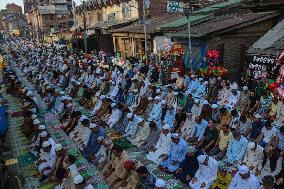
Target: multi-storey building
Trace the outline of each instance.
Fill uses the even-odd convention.
[[[74,22],[73,20],[72,7],[72,0],[29,0],[31,1],[25,0],[25,6],[26,16],[32,32],[34,36],[38,37],[42,40],[52,32],[59,31],[71,28]]]

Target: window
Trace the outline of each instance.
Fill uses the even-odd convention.
[[[103,18],[102,13],[97,13],[97,20],[99,21],[103,21]]]
[[[115,20],[115,13],[110,13],[112,14],[108,14],[108,21],[112,21]]]
[[[126,4],[126,3],[122,5],[122,12],[123,18],[129,18],[131,15],[131,8],[130,4]]]

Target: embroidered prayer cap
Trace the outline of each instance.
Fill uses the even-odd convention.
[[[254,146],[257,145],[253,142],[249,142],[247,147],[248,149],[252,149],[256,147]]]
[[[199,155],[197,158],[197,159],[200,164],[204,163],[205,159],[206,161],[207,156],[205,155]]]
[[[42,147],[46,148],[47,147],[51,145],[49,141],[44,141],[42,145]]]
[[[128,113],[127,116],[127,118],[132,118],[133,114],[134,113]]]
[[[38,117],[36,116],[38,115],[34,114],[30,117],[34,120]]]
[[[246,87],[245,85],[243,88],[244,91],[247,91],[248,89],[247,85]]]
[[[160,98],[161,97],[157,96],[153,99],[158,100],[160,100]]]
[[[166,124],[161,128],[165,130],[170,130],[171,129],[169,124]]]
[[[46,137],[48,133],[45,131],[44,131],[40,133],[40,137]]]
[[[239,174],[245,174],[249,173],[249,169],[248,166],[244,165],[241,165],[239,168]]]
[[[141,117],[138,118],[138,123],[140,123],[144,121],[145,120]]]
[[[160,93],[161,91],[162,90],[158,88],[156,91],[156,93]]]
[[[190,153],[194,153],[196,151],[196,147],[194,146],[189,146],[188,151]]]
[[[45,125],[39,125],[38,129],[41,130],[45,130],[46,129]]]
[[[104,137],[103,136],[99,136],[97,139],[98,142],[100,142],[104,140]]]
[[[68,108],[72,107],[72,103],[70,103],[66,105]]]
[[[36,113],[36,109],[34,108],[33,108],[30,110],[34,113]]]
[[[261,115],[260,114],[256,114],[255,117],[255,118],[260,119],[261,117]]]
[[[152,97],[148,97],[148,101],[150,101],[154,99]]]
[[[208,105],[210,103],[206,100],[204,100],[203,103],[203,105]]]
[[[56,144],[55,147],[55,151],[57,152],[62,150],[63,148],[61,144]]]
[[[74,184],[79,184],[83,182],[84,180],[84,178],[80,175],[78,175],[74,177]]]
[[[138,89],[134,89],[133,92],[138,93]]]
[[[212,107],[214,109],[215,109],[219,106],[217,104],[213,104]]]
[[[84,115],[82,115],[79,120],[81,122],[84,120],[88,120],[88,117]]]
[[[66,96],[66,100],[72,100],[73,98],[69,96]]]
[[[93,186],[89,184],[88,186],[83,189],[94,189],[94,187]]]
[[[89,127],[91,129],[96,128],[98,126],[96,124],[92,123],[91,123]]]
[[[161,179],[157,179],[155,185],[155,187],[160,187],[158,188],[165,187],[165,181]]]
[[[62,101],[66,100],[67,96],[63,96],[59,99]]]
[[[174,96],[178,96],[178,92],[174,92]]]
[[[36,125],[40,124],[40,121],[37,119],[36,118],[33,122],[34,125]]]

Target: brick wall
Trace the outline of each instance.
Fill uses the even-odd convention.
[[[262,36],[270,29],[273,27],[271,20],[256,24],[255,24],[245,28],[236,31],[221,35],[215,36],[207,40],[207,45],[208,43],[207,49],[217,49],[223,46],[223,57],[224,67],[229,70],[229,78],[233,80],[237,80],[240,78],[241,72],[245,71],[245,55],[246,57],[245,51]]]
[[[167,13],[167,1],[169,0],[151,0],[150,9],[149,13],[151,17],[155,17],[160,16],[166,13]],[[143,15],[143,0],[137,0],[138,3],[139,17],[142,17]]]

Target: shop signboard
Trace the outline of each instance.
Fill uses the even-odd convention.
[[[276,57],[268,55],[251,55],[253,56],[249,57],[248,64],[248,77],[251,79],[255,80],[260,79],[263,74],[266,73],[268,74],[268,78],[271,79],[276,78],[278,71],[280,65],[276,63]]]
[[[176,12],[184,12],[184,4],[183,2],[173,1],[167,1],[167,12],[171,13]]]

